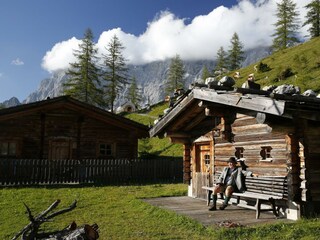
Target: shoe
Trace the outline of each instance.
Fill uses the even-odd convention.
[[[215,211],[216,210],[216,206],[213,206],[209,208],[209,211]]]
[[[223,204],[223,205],[219,207],[220,210],[224,210],[228,205]]]

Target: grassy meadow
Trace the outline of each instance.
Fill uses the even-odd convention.
[[[151,137],[153,138],[139,139],[139,152],[140,156],[144,155],[153,156],[158,156],[183,157],[183,144],[172,144],[168,138]],[[145,111],[139,111],[139,112],[127,114],[124,116],[132,120],[148,126],[154,126],[154,120],[158,119],[159,116],[164,114],[164,110],[167,109],[169,104],[166,102],[162,102],[152,106],[151,110]]]
[[[320,37],[318,37],[293,47],[278,51],[259,61],[236,71],[240,72],[241,77],[236,80],[236,87],[240,87],[242,83],[246,81],[249,74],[254,73],[255,77],[255,82],[261,85],[261,88],[272,85],[278,86],[285,84],[291,84],[300,87],[302,93],[307,90],[311,89],[319,94],[320,92]],[[266,64],[269,68],[268,70],[260,71],[255,69],[260,63]],[[233,76],[234,72],[227,75]]]
[[[61,230],[73,221],[79,225],[97,223],[99,227],[101,240],[114,239],[251,239],[320,239],[320,224],[318,219],[303,220],[288,224],[281,223],[256,227],[220,228],[213,226],[206,228],[194,220],[178,215],[171,211],[158,208],[142,201],[143,198],[186,195],[187,186],[183,184],[153,184],[140,186],[77,186],[43,187],[7,188],[0,189],[0,240],[10,239],[28,223],[26,211],[23,203],[27,204],[35,216],[50,206],[57,199],[62,200],[56,210],[68,207],[74,200],[78,200],[77,207],[72,211],[55,217],[52,222],[42,224],[42,230],[46,231]]]

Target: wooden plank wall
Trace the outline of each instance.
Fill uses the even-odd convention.
[[[116,158],[137,158],[137,146],[138,144],[137,137],[133,131],[128,130],[96,120],[88,116],[83,116],[79,113],[73,111],[60,109],[56,110],[49,110],[45,113],[36,113],[20,118],[12,119],[0,122],[0,140],[8,141],[12,139],[18,142],[17,154],[16,158],[33,159],[50,159],[50,141],[60,138],[68,139],[72,144],[72,154],[71,158],[99,158],[98,153],[97,146],[99,142],[115,144],[115,154],[111,157]]]
[[[285,176],[287,173],[287,162],[288,154],[285,135],[286,130],[282,126],[278,128],[272,125],[257,123],[256,118],[244,115],[238,115],[236,120],[232,125],[232,132],[234,135],[234,143],[227,142],[220,137],[215,139],[215,171],[222,171],[223,167],[227,166],[226,161],[231,156],[235,156],[236,147],[242,147],[244,150],[244,157],[243,159],[250,170],[259,175],[278,176]],[[262,146],[270,146],[271,148],[272,161],[261,161],[260,151]]]
[[[201,198],[202,199],[206,199],[207,197],[207,191],[203,189],[202,190],[202,186],[212,186],[212,183],[209,182],[211,182],[209,177],[210,173],[202,172],[197,172],[192,176],[194,176],[192,180],[193,181],[192,188],[193,197]]]
[[[310,123],[307,130],[304,134],[304,140],[307,147],[305,155],[305,159],[302,166],[302,173],[306,176],[302,176],[305,180],[302,186],[303,191],[303,195],[302,197],[304,201],[312,200],[313,201],[317,201],[320,209],[320,187],[319,189],[320,181],[320,139],[319,135],[320,131],[320,126],[316,123]]]

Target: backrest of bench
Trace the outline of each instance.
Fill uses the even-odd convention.
[[[286,199],[288,195],[287,184],[287,178],[283,176],[274,176],[276,177],[270,176],[265,176],[261,177],[246,177],[245,183],[246,185],[246,191],[254,192],[258,193],[267,194],[269,195],[281,197]]]

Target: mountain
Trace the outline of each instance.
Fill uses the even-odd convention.
[[[43,100],[49,97],[51,98],[56,97],[62,95],[63,91],[62,85],[65,80],[66,80],[66,76],[64,71],[57,71],[52,74],[50,78],[45,78],[47,79],[42,80],[37,90],[30,94],[23,102],[24,103],[28,103]]]
[[[152,105],[164,100],[165,96],[165,84],[171,60],[167,60],[165,61],[159,61],[141,65],[128,65],[128,76],[135,76],[138,86],[142,89],[143,101],[143,105]],[[28,103],[43,100],[49,97],[56,97],[61,95],[63,91],[62,86],[66,79],[65,71],[60,71],[52,74],[52,76],[41,81],[38,89],[31,93],[22,103]],[[212,71],[215,65],[215,61],[205,60],[199,60],[197,61],[184,61],[185,73],[185,88],[188,88],[189,85],[201,78],[202,72],[202,68],[206,65],[208,69]],[[255,49],[251,49],[245,53],[246,57],[242,65],[245,66],[254,62],[270,54],[268,48],[263,47]],[[126,102],[125,97],[128,89],[125,88],[115,105],[118,106]]]
[[[128,65],[128,75],[136,77],[137,85],[142,89],[143,101],[146,104],[154,104],[165,99],[164,85],[171,60],[166,61],[159,61],[141,65]],[[61,71],[55,73],[49,78],[42,80],[38,89],[29,95],[22,103],[29,103],[45,99],[48,97],[56,97],[62,94],[63,90],[63,84],[66,80],[65,72]],[[208,68],[214,66],[214,61],[203,61],[188,61],[184,62],[186,72],[185,77],[185,81],[186,87],[195,80],[201,77],[202,66],[207,65]],[[116,105],[120,105],[125,103],[125,97],[128,89],[124,89],[117,102]]]
[[[19,100],[15,97],[14,97],[10,98],[11,99],[5,101],[2,103],[3,107],[7,108],[10,107],[16,106],[21,104]]]

